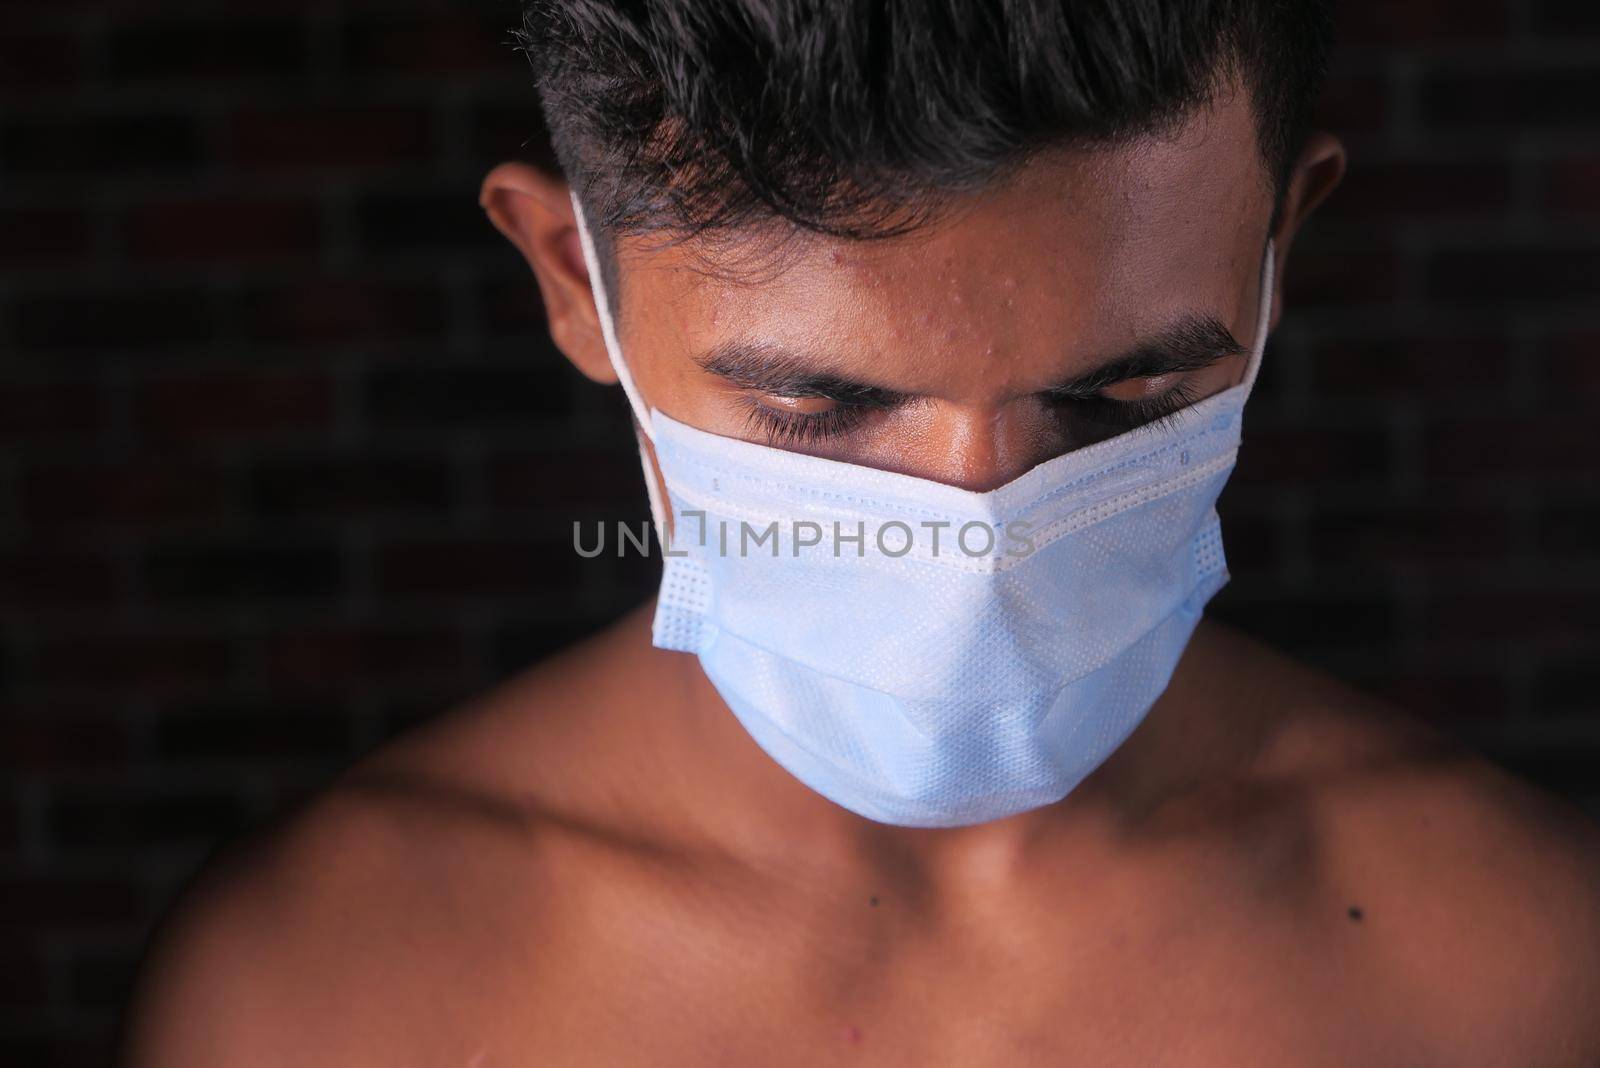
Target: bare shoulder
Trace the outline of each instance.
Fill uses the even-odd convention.
[[[1522,1063],[1595,1063],[1600,1060],[1600,828],[1577,808],[1527,783],[1401,711],[1269,653],[1260,658],[1264,704],[1287,709],[1258,755],[1256,775],[1302,800],[1314,826],[1318,868],[1351,926],[1359,926],[1374,974],[1416,1013],[1480,1052],[1491,1049],[1547,1052]]]
[[[417,870],[401,871],[401,842],[409,822],[411,847],[425,857],[442,843],[430,830],[432,814],[409,820],[391,798],[365,797],[348,787],[331,789],[274,827],[229,845],[186,889],[156,930],[137,982],[124,1048],[129,1065],[276,1064],[366,1064],[375,1050],[355,1039],[371,1018],[370,1005],[390,1000],[395,991],[367,987],[373,1001],[363,1005],[351,997],[350,968],[383,945],[400,946],[410,937],[399,920],[414,903],[396,898],[425,896]]]
[[[140,971],[123,1041],[123,1063],[132,1068],[200,1065],[349,1066],[407,1063],[473,1064],[477,1042],[495,1041],[486,1028],[531,1025],[504,1011],[506,989],[537,989],[554,929],[581,927],[584,853],[603,853],[616,836],[576,806],[583,753],[566,763],[549,753],[585,710],[574,706],[595,651],[582,645],[386,745],[270,826],[225,847],[191,883],[159,925]]]

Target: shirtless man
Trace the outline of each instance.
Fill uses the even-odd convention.
[[[1382,706],[1221,626],[1134,625],[1178,573],[1128,565],[1171,541],[1174,515],[1206,516],[1218,482],[1189,482],[1095,544],[1083,523],[1040,550],[1072,565],[1026,572],[1034,604],[993,596],[1001,570],[975,564],[917,588],[892,568],[837,585],[820,622],[810,578],[789,555],[707,573],[717,612],[759,611],[705,624],[700,645],[651,637],[655,604],[373,754],[276,826],[228,850],[191,886],[154,941],[129,1018],[124,1062],[134,1068],[601,1065],[1600,1065],[1600,844],[1584,818]],[[514,162],[487,176],[482,204],[532,266],[557,346],[591,379],[629,378],[653,491],[680,533],[688,488],[707,464],[790,473],[746,489],[811,501],[820,483],[988,506],[1021,486],[1077,494],[1072,473],[1149,440],[1202,449],[1202,429],[1181,412],[1243,395],[1281,302],[1293,237],[1344,171],[1339,142],[1303,127],[1327,46],[1321,4],[1189,0],[926,4],[730,0],[538,0],[525,24],[556,144],[594,243],[586,250],[566,181]],[[1096,646],[1121,686],[1084,691],[1080,671],[1045,678],[1042,722],[1100,724],[1006,743],[1011,705],[933,716],[897,735],[884,722],[968,703],[1014,675],[1034,613],[1060,631],[1046,655]],[[847,683],[883,636],[862,623],[890,612],[936,647],[901,644],[870,695]],[[819,723],[832,722],[850,744],[831,749]],[[699,620],[680,589],[661,599]],[[966,609],[996,626],[962,628]]]

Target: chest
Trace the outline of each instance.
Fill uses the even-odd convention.
[[[938,1066],[1153,1065],[1335,1065],[1391,1062],[1397,1050],[1412,1049],[1406,1063],[1429,1064],[1432,1040],[1364,971],[1360,953],[1235,929],[1181,932],[1153,927],[1143,936],[1113,929],[1093,938],[1047,925],[998,940],[919,939],[862,928],[832,933],[770,921],[765,931],[678,933],[636,937],[632,951],[614,955],[603,939],[589,956],[569,956],[564,979],[508,1042],[555,1056],[555,1062],[658,1065],[808,1065],[856,1064]]]

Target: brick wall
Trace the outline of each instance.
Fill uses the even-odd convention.
[[[217,841],[265,817],[404,725],[451,706],[609,618],[649,589],[650,567],[633,560],[562,568],[571,518],[645,514],[622,400],[571,372],[544,337],[535,287],[474,205],[480,173],[538,136],[527,74],[505,43],[516,5],[505,0],[246,0],[226,5],[187,0],[0,0],[0,789],[0,1062],[34,1065],[100,1063],[148,924]],[[1287,320],[1264,368],[1240,472],[1224,503],[1235,578],[1216,611],[1298,654],[1406,702],[1561,792],[1596,804],[1600,704],[1600,373],[1600,197],[1600,8],[1573,0],[1372,0],[1352,4],[1326,115],[1353,150],[1348,183],[1296,249]]]

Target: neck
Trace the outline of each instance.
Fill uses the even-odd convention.
[[[1126,836],[1169,801],[1240,767],[1248,758],[1260,732],[1242,728],[1213,682],[1218,654],[1214,632],[1202,623],[1168,687],[1132,736],[1098,769],[1061,801],[1009,817],[967,827],[929,829],[892,826],[866,819],[818,795],[774,762],[746,733],[691,655],[651,650],[661,670],[672,676],[662,692],[676,695],[674,714],[652,716],[660,731],[651,740],[703,774],[685,776],[685,817],[734,854],[792,863],[794,856],[841,872],[914,884],[929,892],[963,893],[963,889],[989,888],[1024,876],[1044,849],[1059,862],[1064,850],[1089,850]],[[638,629],[635,640],[647,643],[653,602],[629,622]]]

